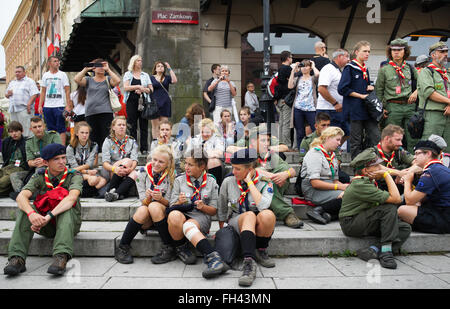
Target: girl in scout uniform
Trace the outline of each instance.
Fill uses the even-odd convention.
[[[154,149],[152,158],[147,165],[140,170],[139,176],[136,182],[142,206],[138,208],[133,216],[130,220],[122,236],[121,241],[115,252],[115,257],[118,262],[125,264],[129,264],[133,262],[133,258],[130,252],[131,242],[139,231],[148,229],[153,225],[158,231],[163,243],[161,252],[152,258],[152,262],[156,264],[166,263],[177,258],[172,243],[173,241],[168,231],[168,227],[166,215],[166,210],[168,206],[174,181],[175,175],[174,159],[170,148],[164,144]]]
[[[166,145],[170,148],[174,158],[175,166],[177,173],[182,173],[183,171],[180,163],[183,149],[184,145],[181,141],[172,137],[172,123],[167,120],[161,120],[159,127],[159,139],[152,141],[150,148],[150,155],[151,157],[154,150],[161,145]]]
[[[175,180],[171,196],[170,206],[167,210],[168,216],[168,225],[170,234],[174,241],[175,248],[177,256],[186,264],[195,264],[196,257],[189,248],[189,241],[199,251],[203,254],[205,263],[208,267],[202,271],[203,278],[210,278],[218,275],[224,272],[228,269],[223,262],[219,254],[213,249],[211,245],[205,237],[209,232],[211,224],[211,217],[215,215],[217,211],[218,186],[214,177],[206,172],[208,161],[206,154],[201,148],[194,148],[192,151],[186,154],[185,163],[185,173],[178,176]]]
[[[107,180],[97,174],[97,170],[95,168],[98,163],[98,147],[97,143],[91,141],[89,137],[90,137],[91,128],[86,121],[82,121],[77,123],[74,130],[74,134],[71,139],[70,144],[66,147],[67,160],[69,167],[78,171],[83,175],[83,197],[92,196],[95,192],[95,191],[105,186],[107,182]]]
[[[234,153],[231,161],[233,169],[233,176],[227,177],[222,184],[219,196],[218,212],[219,224],[222,229],[224,222],[228,222],[240,236],[241,247],[244,257],[243,273],[239,280],[239,285],[244,286],[250,286],[253,282],[256,276],[256,260],[264,267],[274,267],[275,263],[268,256],[266,250],[274,230],[276,219],[275,215],[269,208],[271,204],[273,195],[273,185],[268,178],[263,177],[256,171],[257,161],[257,154],[256,150],[247,148],[238,151]],[[231,207],[231,213],[229,216],[229,207]]]
[[[135,184],[138,175],[135,169],[138,162],[138,145],[133,137],[126,135],[127,122],[125,116],[118,116],[112,121],[110,135],[105,140],[102,147],[102,155],[103,165],[102,176],[106,179],[110,180],[109,190],[105,195],[106,201],[111,202],[128,196],[130,190]]]
[[[340,146],[342,137],[344,136],[343,130],[338,127],[329,127],[321,133],[320,137],[316,138],[310,145],[310,149],[304,158],[301,170],[302,184],[302,191],[305,198],[318,206],[311,210],[307,211],[307,216],[315,222],[322,224],[326,224],[332,220],[338,219],[338,215],[341,205],[342,199],[341,199],[348,184],[344,184],[339,181],[339,165],[334,151]]]

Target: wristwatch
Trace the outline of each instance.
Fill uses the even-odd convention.
[[[335,106],[339,103],[336,101],[333,103],[331,104],[334,106]]]

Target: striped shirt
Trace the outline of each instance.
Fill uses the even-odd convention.
[[[232,97],[230,87],[228,83],[229,82],[222,81],[220,82],[219,82],[214,91],[215,96],[216,100],[216,106],[227,107],[231,107],[232,105]],[[236,89],[236,85],[233,83],[235,82],[230,81],[231,85]],[[213,82],[217,81],[217,79],[216,78]]]

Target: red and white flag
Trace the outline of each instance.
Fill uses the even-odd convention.
[[[56,52],[59,52],[60,50],[60,42],[61,38],[59,34],[55,34],[55,38],[54,47],[56,50]]]
[[[47,36],[47,45],[48,57],[50,57],[53,53],[55,49],[55,47],[49,38]]]

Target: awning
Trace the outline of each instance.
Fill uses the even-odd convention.
[[[75,72],[83,70],[83,64],[97,58],[102,58],[108,61],[113,68],[120,74],[122,74],[121,69],[110,56],[111,51],[115,48],[117,44],[123,41],[130,49],[134,54],[135,46],[127,37],[127,31],[131,30],[138,19],[139,15],[140,1],[132,0],[97,0],[81,12],[80,16],[74,21],[73,29],[66,46],[63,46],[61,61],[61,70],[68,72]]]

